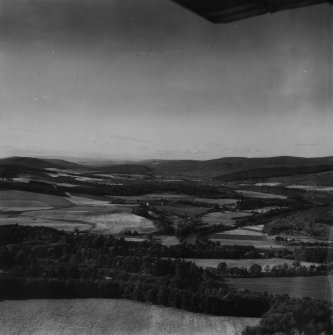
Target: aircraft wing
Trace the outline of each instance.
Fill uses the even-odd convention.
[[[201,16],[214,23],[226,23],[264,14],[277,12],[279,11],[325,3],[333,3],[333,0],[170,0],[177,3]]]

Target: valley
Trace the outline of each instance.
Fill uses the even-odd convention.
[[[265,159],[256,161],[236,159],[207,162],[139,162],[108,166],[103,164],[91,166],[61,161],[14,157],[0,161],[0,273],[2,305],[9,304],[11,299],[94,299],[98,298],[127,299],[199,313],[228,317],[230,321],[223,321],[224,327],[233,327],[232,334],[246,334],[245,325],[260,324],[264,312],[273,313],[275,304],[296,297],[300,304],[314,303],[306,298],[318,299],[319,309],[331,302],[331,276],[333,272],[332,246],[333,212],[333,194],[330,184],[324,185],[322,175],[314,164],[332,164],[331,158],[303,162],[305,169],[300,168],[298,158]],[[179,316],[179,326],[200,334],[189,313],[184,320],[180,310],[166,310]],[[149,323],[159,324],[159,307],[144,305],[153,318]],[[202,316],[211,329],[211,334],[217,334],[221,329],[211,316]],[[247,168],[267,168],[271,169],[260,179]],[[280,165],[283,161],[295,174],[281,176]],[[131,303],[120,300],[103,300],[103,305]],[[244,170],[230,172],[232,164],[243,166]],[[305,175],[312,182],[305,186]],[[46,301],[51,306],[62,302]],[[279,169],[276,179],[270,175]],[[257,318],[256,324],[246,318]],[[220,177],[223,170],[227,178]]]

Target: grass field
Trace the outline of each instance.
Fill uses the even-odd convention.
[[[288,294],[295,297],[311,297],[325,300],[332,301],[333,291],[333,276],[315,276],[313,277],[291,277],[269,278],[237,278],[227,279],[227,282],[233,287],[237,289],[248,289],[254,291],[266,291],[275,294]]]
[[[193,259],[189,258],[185,260],[196,263],[196,265],[204,268],[208,267],[217,268],[218,264],[222,263],[222,262],[226,263],[228,267],[237,267],[241,268],[242,267],[249,268],[251,265],[256,264],[260,265],[263,269],[267,264],[271,267],[281,265],[285,263],[291,266],[294,261],[285,259],[278,258],[260,259]],[[308,267],[312,265],[318,265],[315,263],[305,262],[301,262],[301,265]]]
[[[0,301],[0,335],[7,335],[126,335],[222,335],[241,335],[242,330],[247,326],[255,326],[260,319],[251,318],[217,317],[191,313],[179,310],[123,300],[91,299],[69,300],[38,300],[16,301]]]
[[[203,223],[204,224],[209,225],[213,225],[222,224],[228,226],[234,226],[236,223],[235,219],[252,215],[251,213],[243,212],[212,212],[205,215],[201,218]]]
[[[70,206],[70,202],[66,199],[62,197],[37,193],[20,191],[12,190],[2,190],[0,193],[0,211],[23,211],[54,208],[66,207]]]
[[[178,216],[189,215],[201,215],[205,213],[209,210],[209,208],[203,207],[194,206],[186,205],[175,205],[173,206],[153,206],[155,207],[157,211],[165,213],[170,213],[174,215],[180,215]]]

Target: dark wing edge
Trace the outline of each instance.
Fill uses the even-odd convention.
[[[214,23],[227,23],[269,13],[274,13],[280,11],[315,5],[326,3],[333,3],[333,0],[170,0],[186,8],[200,16]]]

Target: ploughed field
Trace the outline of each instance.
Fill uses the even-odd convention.
[[[200,335],[204,334],[211,335],[241,335],[242,330],[249,326],[253,326],[259,323],[260,319],[253,318],[219,317],[197,314],[169,308],[124,300],[100,299],[71,299],[67,300],[37,300],[15,301],[0,301],[0,335],[124,335],[153,335],[157,334],[174,335]]]
[[[255,226],[248,226],[238,229],[229,230],[222,233],[216,233],[209,236],[209,239],[214,242],[218,242],[221,245],[249,245],[253,246],[257,248],[265,249],[276,248],[282,248],[284,247],[271,241],[267,236],[267,235],[262,232],[263,228],[263,225],[259,225]]]
[[[260,278],[229,278],[225,280],[229,285],[237,289],[245,289],[253,291],[262,292],[266,291],[273,294],[288,294],[293,297],[310,297],[325,300],[332,301],[333,293],[333,274],[328,276],[298,277],[282,277]]]

